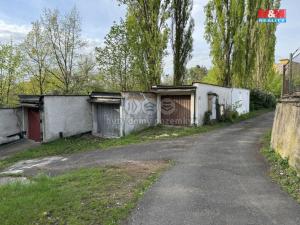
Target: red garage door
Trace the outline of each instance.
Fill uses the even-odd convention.
[[[180,95],[176,96],[162,96],[161,99],[161,120],[162,124],[169,125],[179,125],[177,126],[190,125],[191,123],[191,96],[189,95]]]
[[[41,140],[40,123],[40,114],[38,109],[30,108],[28,110],[28,138],[37,142],[40,142]]]

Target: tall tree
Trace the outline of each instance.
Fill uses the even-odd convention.
[[[70,93],[72,85],[74,73],[74,68],[76,64],[76,60],[78,56],[78,50],[82,47],[83,43],[81,39],[81,35],[80,20],[78,12],[74,7],[71,12],[62,17],[57,10],[46,9],[42,18],[42,22],[47,34],[47,39],[50,43],[52,56],[56,66],[48,71],[59,81],[59,87],[63,93]]]
[[[262,88],[266,87],[267,78],[273,69],[276,38],[275,34],[277,25],[269,23],[257,23],[257,12],[259,8],[270,9],[279,8],[280,4],[280,0],[250,0],[244,1],[230,0],[215,1],[217,0],[210,0],[206,7],[206,38],[211,45],[211,54],[213,58],[213,63],[216,69],[220,71],[218,79],[220,84],[227,86],[236,86],[248,88]]]
[[[205,37],[211,46],[211,55],[213,59],[213,63],[217,68],[220,72],[219,79],[221,84],[225,86],[232,86],[233,70],[232,71],[233,60],[233,56],[234,46],[236,38],[239,34],[242,25],[244,20],[244,13],[245,5],[244,1],[238,0],[209,0],[209,1],[205,8],[206,13],[205,32]]]
[[[193,6],[193,0],[173,0],[172,5],[172,29],[171,36],[173,52],[173,58],[174,80],[174,85],[180,85],[183,83],[184,77],[186,70],[186,65],[188,61],[191,57],[191,53],[193,49],[193,38],[192,36],[194,28],[194,21],[191,17],[191,13]]]
[[[12,105],[14,104],[16,100],[15,96],[16,96],[15,88],[17,87],[17,82],[20,76],[22,75],[20,70],[21,66],[22,57],[20,51],[18,47],[13,45],[12,41],[10,44],[1,44],[0,47],[0,106],[3,105],[7,106]]]
[[[277,24],[271,24],[261,23],[257,25],[258,27],[258,37],[256,45],[255,65],[255,69],[253,72],[253,86],[260,89],[264,89],[267,85],[268,81],[268,76],[271,72],[272,74],[275,58],[276,32]],[[280,0],[268,0],[261,2],[261,8],[268,9],[280,8]]]
[[[162,72],[162,64],[163,56],[165,55],[167,46],[169,30],[167,25],[167,21],[170,15],[169,14],[170,0],[119,0],[128,6],[128,10],[126,22],[129,37],[130,49],[134,58],[133,65],[136,75],[142,90],[149,90],[152,85],[160,84]]]
[[[104,75],[104,79],[107,85],[111,90],[125,91],[132,89],[136,82],[135,81],[133,76],[132,67],[132,62],[133,58],[130,49],[128,39],[128,35],[125,22],[121,20],[120,24],[115,24],[111,27],[110,32],[106,35],[104,45],[105,46],[96,48],[97,55],[96,56],[100,71]]]
[[[25,63],[25,67],[28,71],[33,77],[32,78],[37,81],[39,93],[41,95],[45,93],[45,84],[47,79],[47,75],[50,75],[47,71],[49,67],[50,46],[47,40],[46,34],[44,29],[39,21],[32,23],[32,30],[28,34],[22,46],[23,51],[24,49],[25,59],[24,57]]]

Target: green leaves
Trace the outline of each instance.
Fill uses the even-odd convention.
[[[149,90],[152,85],[159,84],[162,72],[162,60],[167,46],[169,30],[167,26],[167,20],[169,17],[169,10],[170,0],[130,0],[124,1],[128,7],[128,11],[126,19],[126,26],[128,33],[130,51],[133,55],[133,67],[141,90]]]
[[[17,100],[17,96],[16,96],[18,85],[18,81],[20,78],[21,72],[21,68],[22,56],[20,51],[19,48],[10,43],[11,44],[0,44],[0,106],[9,106],[15,104]]]
[[[257,22],[257,10],[260,8],[279,8],[280,0],[275,1],[271,0],[266,1],[256,0],[249,0],[245,1],[235,0],[230,1],[224,0],[210,0],[205,7],[206,16],[205,29],[205,37],[211,48],[210,52],[213,60],[214,67],[219,71],[218,84],[226,86],[235,86],[248,88],[273,89],[268,86],[269,76],[273,69],[276,38],[275,34],[276,30],[276,25],[272,24],[261,24]],[[278,86],[277,82],[274,86]]]
[[[193,49],[193,39],[192,35],[194,30],[194,21],[190,15],[193,7],[192,0],[173,0],[172,5],[171,13],[172,17],[172,21],[171,38],[173,51],[174,57],[173,55],[174,75],[174,85],[180,85],[183,83],[186,70],[186,65],[188,61],[191,57],[191,53]]]
[[[100,72],[104,74],[104,80],[107,86],[110,90],[121,91],[127,91],[131,89],[135,86],[133,67],[133,55],[130,50],[129,40],[128,33],[125,22],[121,20],[119,24],[114,24],[111,28],[110,32],[106,35],[105,40],[105,46],[103,47],[96,48],[97,56],[97,61],[99,65]]]

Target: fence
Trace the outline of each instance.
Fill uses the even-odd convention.
[[[291,95],[296,96],[300,96],[300,49],[297,49],[295,52],[290,54],[289,62],[285,65],[284,64],[283,73],[283,84],[282,95],[285,96],[289,96]]]

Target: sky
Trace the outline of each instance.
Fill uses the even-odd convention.
[[[82,28],[82,35],[91,48],[102,45],[105,36],[109,31],[114,22],[125,16],[126,10],[124,6],[120,6],[116,0],[0,0],[0,42],[5,42],[11,40],[18,42],[22,41],[31,28],[31,22],[38,20],[40,16],[45,8],[57,9],[63,14],[70,11],[75,5],[80,13]],[[279,24],[277,31],[277,40],[275,56],[277,62],[281,58],[287,58],[290,53],[300,47],[300,14],[298,9],[300,8],[300,1],[290,0],[282,0],[281,8],[287,9],[287,23]],[[194,45],[193,58],[189,61],[188,66],[203,65],[209,68],[211,67],[211,60],[209,54],[209,46],[204,38],[204,20],[205,22],[204,7],[209,0],[194,0],[194,7],[192,13],[195,23],[195,30],[193,35],[194,41]],[[166,74],[172,74],[172,52],[169,45],[167,55],[164,60],[164,70]]]

